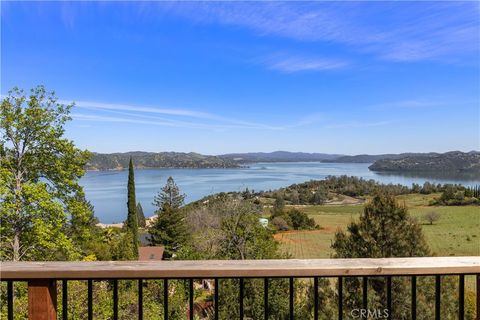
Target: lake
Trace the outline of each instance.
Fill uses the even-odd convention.
[[[165,184],[168,177],[172,175],[182,192],[186,194],[186,202],[194,201],[208,195],[224,191],[243,191],[247,187],[251,190],[269,190],[287,186],[294,183],[299,183],[313,179],[322,179],[330,175],[344,175],[361,177],[367,179],[373,179],[382,183],[404,184],[409,186],[413,183],[423,184],[426,180],[435,183],[460,183],[464,185],[480,184],[479,177],[456,175],[411,174],[407,175],[376,173],[367,169],[370,164],[342,163],[295,162],[297,163],[260,163],[252,164],[247,168],[221,169],[139,169],[135,171],[136,193],[137,202],[142,204],[146,217],[153,215],[154,209],[151,203],[154,197]],[[87,199],[94,205],[96,215],[102,223],[120,222],[126,220],[127,184],[128,171],[124,171],[90,171],[80,180],[80,184],[84,187]]]

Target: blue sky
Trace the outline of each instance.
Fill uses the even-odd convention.
[[[415,152],[480,149],[480,6],[478,2],[362,2],[349,2],[180,3],[168,2],[1,2],[1,92],[4,96],[12,86],[28,88],[40,83],[55,91],[61,100],[77,102],[66,134],[80,147],[99,152],[142,150],[149,151],[191,151],[209,154],[236,152],[281,150],[354,154],[362,153]]]

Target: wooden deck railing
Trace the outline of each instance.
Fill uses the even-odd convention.
[[[17,281],[28,281],[29,319],[57,319],[57,281],[62,281],[62,302],[63,310],[67,309],[68,280],[88,280],[88,306],[87,319],[93,319],[92,280],[113,280],[113,318],[118,319],[118,280],[127,279],[138,279],[138,318],[143,319],[143,302],[142,281],[148,279],[164,279],[164,310],[168,311],[168,279],[189,279],[189,310],[193,310],[193,279],[215,279],[214,303],[215,319],[218,319],[218,279],[227,278],[239,279],[239,301],[240,319],[243,319],[243,278],[264,278],[264,301],[265,319],[268,318],[268,278],[289,278],[289,301],[290,319],[294,319],[294,278],[313,278],[315,287],[318,288],[318,277],[338,277],[338,319],[343,319],[343,278],[348,277],[361,277],[363,281],[363,306],[367,308],[368,277],[385,277],[387,285],[387,309],[392,310],[392,276],[411,276],[411,309],[412,319],[416,319],[416,276],[435,276],[435,319],[441,319],[441,276],[457,275],[459,280],[459,302],[458,319],[464,319],[464,292],[466,275],[476,275],[476,297],[477,310],[480,310],[480,257],[428,257],[423,258],[344,259],[278,260],[245,260],[241,261],[221,260],[196,261],[110,262],[2,262],[0,268],[0,279],[7,282],[7,301],[8,319],[13,319],[13,283]],[[314,319],[318,319],[318,290],[314,290]],[[63,319],[67,319],[67,313],[63,311]],[[169,312],[164,312],[166,320]],[[193,311],[189,317],[193,320]]]

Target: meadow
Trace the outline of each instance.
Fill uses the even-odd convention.
[[[410,215],[418,219],[433,255],[440,256],[457,256],[480,255],[480,208],[476,206],[428,206],[429,201],[438,195],[429,195],[411,194],[397,197],[398,201],[407,207]],[[337,230],[345,230],[348,224],[358,218],[363,209],[363,205],[319,205],[297,207],[312,217],[321,228],[320,230],[304,231],[289,231],[276,233],[275,237],[281,244],[283,251],[289,253],[292,258],[327,258],[332,257],[333,251],[330,247],[332,241]],[[430,212],[436,212],[439,216],[439,220],[430,225],[423,217]]]

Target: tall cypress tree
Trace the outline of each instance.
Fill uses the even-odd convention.
[[[126,225],[127,232],[131,233],[133,244],[133,254],[135,257],[138,256],[138,219],[136,209],[135,183],[134,178],[134,171],[132,158],[131,157],[129,163],[128,186],[127,185],[128,193],[128,198],[127,202],[128,212],[127,218]]]
[[[137,213],[138,221],[138,226],[142,228],[145,228],[146,226],[146,221],[145,216],[143,210],[143,206],[142,208],[140,201],[137,205],[136,209]]]

